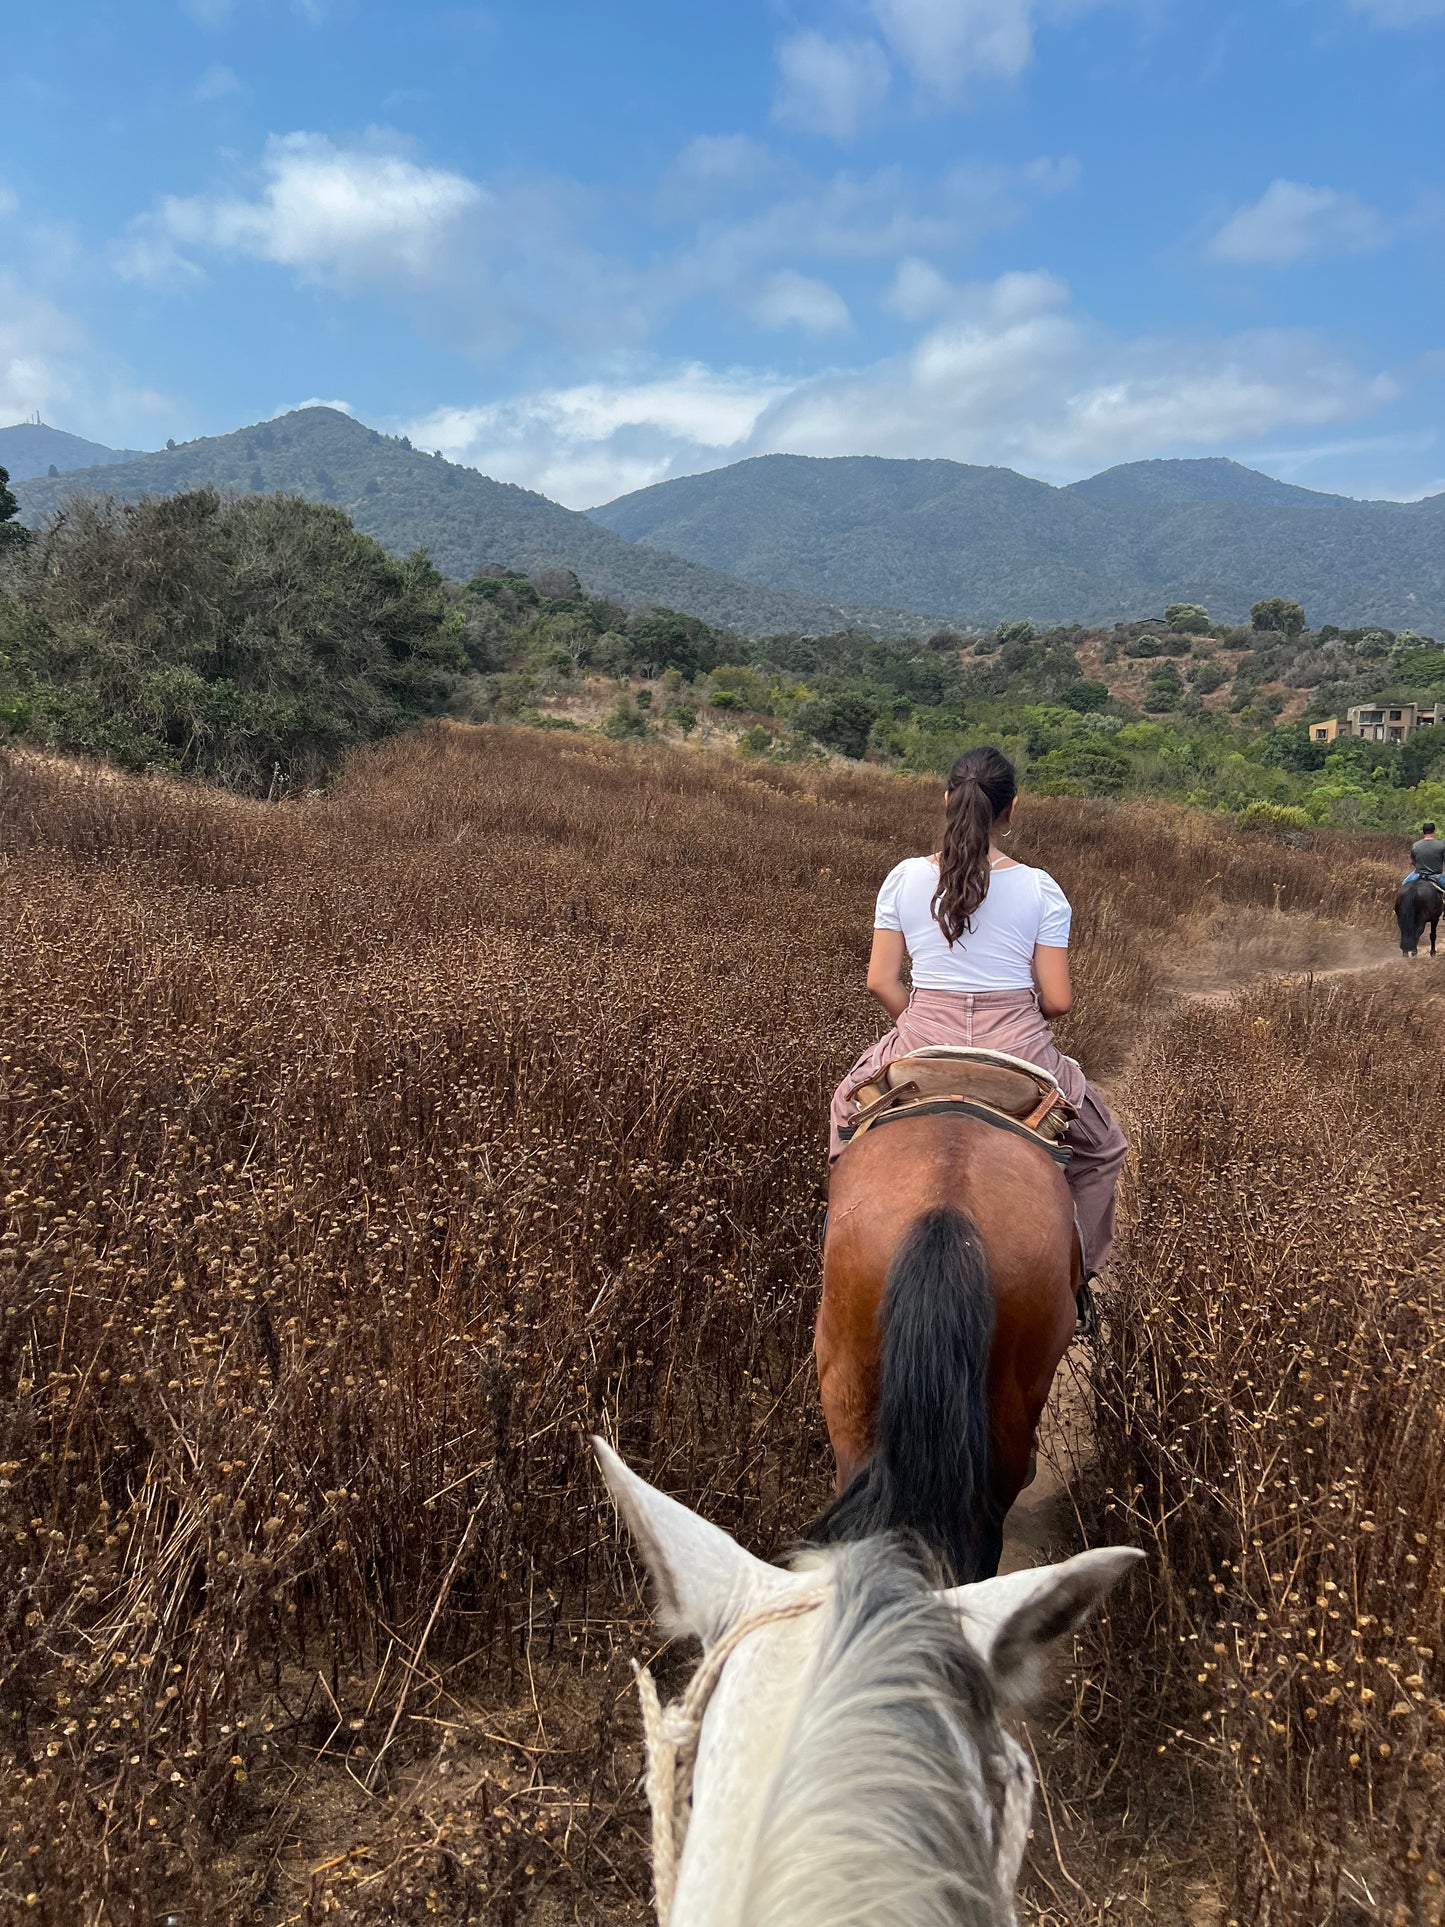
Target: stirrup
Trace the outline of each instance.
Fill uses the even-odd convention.
[[[1096,1338],[1099,1328],[1098,1314],[1090,1279],[1085,1279],[1075,1295],[1076,1309],[1076,1320],[1075,1339]]]

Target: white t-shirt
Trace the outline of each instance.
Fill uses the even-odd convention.
[[[903,933],[915,988],[966,991],[1029,989],[1033,986],[1032,959],[1035,946],[1067,947],[1072,915],[1068,899],[1046,871],[1020,864],[992,870],[987,894],[972,918],[973,928],[950,947],[933,914],[930,904],[939,884],[939,867],[929,856],[905,859],[888,875],[878,895],[874,927]]]

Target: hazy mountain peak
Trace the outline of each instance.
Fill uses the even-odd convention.
[[[7,469],[13,481],[46,476],[52,465],[60,473],[86,468],[123,463],[134,458],[138,451],[113,449],[44,423],[26,422],[0,428],[0,467]]]
[[[1100,501],[1150,503],[1155,505],[1214,503],[1256,503],[1313,505],[1347,499],[1327,495],[1288,484],[1225,457],[1179,459],[1148,459],[1118,465],[1069,486],[1069,492]]]

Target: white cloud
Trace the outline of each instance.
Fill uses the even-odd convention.
[[[173,293],[204,282],[206,277],[202,268],[182,252],[158,224],[146,217],[132,224],[128,231],[110,250],[112,263],[119,278]]]
[[[872,0],[872,10],[891,49],[924,91],[946,100],[957,99],[974,77],[1015,79],[1032,60],[1036,8],[1033,0]]]
[[[351,404],[343,400],[313,396],[301,401],[286,403],[269,411],[272,417],[311,408],[324,408],[336,410],[348,415],[354,415],[355,411]]]
[[[667,477],[726,461],[742,450],[762,413],[788,386],[779,377],[756,371],[719,371],[689,363],[660,374],[650,372],[538,392],[483,406],[441,408],[405,426],[413,441],[503,480],[514,481],[576,507],[589,505]]]
[[[774,330],[794,326],[813,336],[846,331],[851,327],[851,317],[846,303],[833,287],[825,281],[788,270],[774,274],[764,285],[751,307],[754,318],[765,328]]]
[[[238,11],[240,0],[181,0],[182,9],[199,25],[210,31],[219,31],[229,26]],[[292,11],[309,24],[315,26],[321,25],[327,16],[329,0],[291,0]]]
[[[242,83],[230,67],[220,64],[214,64],[206,69],[193,87],[191,97],[197,104],[206,104],[242,92]]]
[[[251,174],[200,195],[167,197],[133,223],[111,250],[117,274],[175,292],[197,284],[216,258],[239,257],[283,266],[301,280],[352,295],[375,292],[409,310],[426,333],[484,355],[543,338],[589,354],[641,349],[661,321],[692,302],[726,303],[762,328],[797,327],[819,336],[847,328],[849,312],[826,270],[836,263],[896,262],[907,255],[952,257],[1015,220],[1041,198],[1069,190],[1077,176],[1076,162],[1045,157],[1020,165],[959,164],[932,181],[918,182],[899,167],[817,176],[744,136],[707,136],[686,146],[645,208],[663,237],[648,259],[605,246],[617,210],[605,197],[569,180],[508,176],[483,183],[426,163],[396,137],[379,133],[346,147],[311,132],[271,137]]]
[[[14,422],[37,410],[50,422],[105,439],[131,440],[176,419],[176,408],[163,396],[133,384],[128,370],[97,351],[83,327],[19,276],[0,269],[0,422]]]
[[[1287,266],[1313,258],[1373,251],[1387,244],[1388,228],[1382,216],[1353,193],[1276,178],[1257,202],[1238,209],[1209,241],[1206,251],[1212,259],[1236,265]]]
[[[43,297],[29,290],[16,275],[0,272],[0,421],[14,421],[30,413],[62,409],[72,389],[65,370],[66,360],[87,346],[83,329]]]
[[[908,321],[921,321],[939,313],[951,303],[955,291],[946,278],[931,264],[915,256],[908,256],[900,262],[891,285],[882,298],[884,305]]]
[[[775,103],[775,116],[790,125],[842,141],[853,140],[868,117],[879,112],[896,72],[913,81],[916,105],[934,109],[961,104],[979,84],[1016,81],[1033,62],[1039,28],[1107,4],[1126,4],[1151,12],[1161,0],[850,0],[846,7],[832,0],[828,10],[844,19],[870,16],[878,37],[837,37],[815,28],[798,32],[778,45],[780,83]],[[1388,7],[1445,6],[1445,0],[1358,0],[1358,4]]]
[[[777,52],[780,81],[774,104],[774,117],[787,126],[845,142],[857,137],[867,119],[881,109],[890,84],[889,63],[881,48],[871,39],[838,39],[810,29],[793,35],[781,43]]]
[[[662,479],[767,452],[937,457],[1014,466],[1059,481],[1137,457],[1208,452],[1257,443],[1262,435],[1319,429],[1368,417],[1399,395],[1391,377],[1358,369],[1317,337],[1300,330],[1260,331],[1217,340],[1116,336],[1073,307],[1068,286],[1046,272],[1019,272],[976,285],[931,287],[943,310],[905,352],[868,365],[793,381],[768,371],[714,371],[700,365],[548,391],[481,407],[442,410],[409,429],[415,440],[580,507]]]
[[[1445,0],[1349,0],[1350,11],[1386,28],[1407,28],[1445,19]]]
[[[1048,274],[1013,274],[958,292],[956,311],[922,336],[910,351],[860,371],[811,381],[777,403],[755,430],[753,444],[817,454],[868,452],[1006,463],[1058,477],[1141,456],[1219,447],[1281,427],[1316,427],[1368,411],[1395,397],[1387,377],[1365,375],[1303,331],[1262,332],[1213,342],[1115,337],[1071,309],[1066,286]]]
[[[777,172],[778,161],[766,145],[747,135],[736,133],[722,136],[698,136],[691,140],[678,156],[670,172],[671,180],[695,188],[730,191],[755,187]]]
[[[268,139],[262,160],[259,192],[251,198],[232,196],[165,197],[151,225],[174,244],[243,254],[298,270],[302,275],[351,284],[375,283],[399,275],[414,277],[429,271],[460,217],[481,205],[485,192],[469,179],[448,170],[422,165],[384,145],[342,149],[320,134],[298,133]]]

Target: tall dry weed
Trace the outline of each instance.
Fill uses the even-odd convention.
[[[1229,1915],[1260,1923],[1435,1922],[1445,1915],[1445,1548],[1439,1527],[1445,1502],[1445,1209],[1434,1120],[1445,1097],[1445,1068],[1434,1042],[1444,1006],[1413,981],[1379,989],[1352,983],[1261,988],[1237,1005],[1195,1006],[1157,1034],[1133,1081],[1136,1160],[1130,1229],[1095,1374],[1098,1531],[1113,1538],[1126,1528],[1148,1552],[1156,1585],[1118,1601],[1082,1697],[1084,1717],[1137,1811],[1155,1793],[1153,1824],[1233,1842],[1211,1858]]]
[[[0,1378],[0,1714],[8,1766],[0,1799],[0,1911],[43,1921],[310,1917],[421,1919],[440,1908],[506,1921],[642,1905],[640,1813],[617,1747],[632,1725],[610,1630],[636,1590],[584,1449],[591,1428],[763,1553],[784,1545],[813,1511],[828,1473],[809,1362],[829,1089],[879,1025],[862,989],[874,889],[898,856],[932,846],[936,792],[863,772],[815,776],[521,731],[443,729],[366,754],[334,797],[279,808],[27,758],[0,768],[0,1163]],[[1166,811],[1031,800],[1016,847],[1047,860],[1079,904],[1080,1012],[1067,1041],[1091,1064],[1122,1054],[1159,982],[1160,949],[1201,902],[1354,912],[1380,884],[1378,861],[1272,848]],[[536,1727],[501,1739],[526,1772],[441,1781],[451,1833],[411,1800],[417,1772],[449,1773],[456,1729],[522,1698]],[[297,1904],[292,1876],[324,1774],[384,1863],[324,1856]]]

